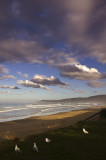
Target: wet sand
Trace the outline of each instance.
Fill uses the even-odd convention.
[[[68,112],[60,113],[52,115],[42,116],[28,118],[20,120],[11,121],[7,122],[0,122],[0,139],[12,139],[16,137],[23,139],[30,135],[35,134],[43,133],[50,130],[54,130],[54,129],[67,127],[71,125],[73,125],[80,121],[82,121],[98,112],[102,109],[100,108],[106,108],[106,107],[98,107],[96,108],[90,108],[86,110],[80,110]]]

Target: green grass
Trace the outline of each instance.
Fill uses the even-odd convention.
[[[37,135],[33,135],[24,140],[15,139],[10,141],[8,140],[1,142],[0,143],[0,160],[51,160],[106,160],[106,121],[97,121],[99,122],[79,123],[76,125],[69,127],[48,132],[43,134]],[[18,154],[15,153],[14,148],[15,144],[17,144],[20,149],[21,149],[22,153]],[[39,149],[39,153],[34,152],[32,148],[34,142],[36,143]],[[82,131],[83,126],[84,127],[89,131],[89,135],[84,135]],[[46,137],[47,137],[53,141],[49,143],[44,142]]]

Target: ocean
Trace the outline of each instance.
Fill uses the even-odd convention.
[[[87,108],[92,107],[96,107],[101,105],[97,103],[56,103],[44,102],[46,103],[42,102],[37,102],[33,104],[27,104],[23,103],[25,104],[19,103],[0,103],[0,122],[10,121],[14,120],[27,118],[29,117],[36,116],[49,115],[58,113],[63,112],[67,112],[75,110],[89,109]]]

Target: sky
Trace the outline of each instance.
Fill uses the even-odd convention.
[[[31,0],[0,0],[0,102],[33,102],[39,100],[61,99],[79,97],[85,97],[102,94],[106,94],[106,1],[104,0]]]

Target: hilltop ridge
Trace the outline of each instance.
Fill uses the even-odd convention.
[[[87,102],[91,103],[89,102],[98,103],[105,103],[106,105],[106,95],[94,95],[96,96],[85,97],[71,98],[56,100],[43,100],[40,102],[52,102],[50,103],[58,102],[56,103],[61,102],[69,102],[76,103]]]

